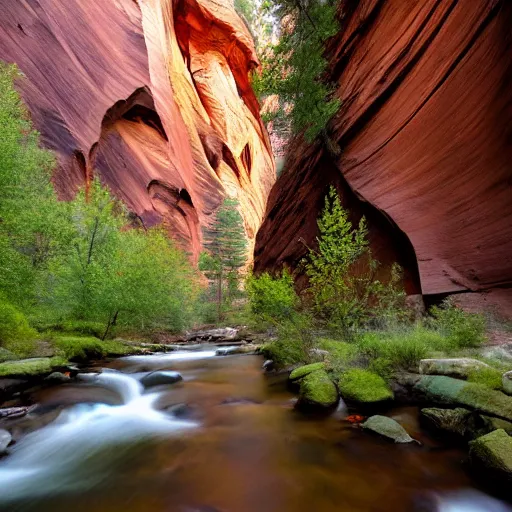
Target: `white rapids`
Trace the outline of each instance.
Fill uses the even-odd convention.
[[[116,461],[125,460],[130,451],[153,439],[169,436],[197,426],[195,422],[179,420],[153,408],[160,393],[143,394],[143,387],[135,377],[118,372],[108,370],[98,374],[82,374],[80,380],[114,391],[122,399],[122,404],[113,406],[99,403],[75,405],[62,411],[54,422],[27,435],[11,449],[11,453],[0,465],[0,504],[21,499],[32,499],[48,495],[90,488],[101,483],[116,468]]]

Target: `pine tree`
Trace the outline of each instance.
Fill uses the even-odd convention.
[[[247,258],[247,242],[242,218],[238,210],[238,202],[234,199],[226,198],[216,214],[214,221],[204,234],[206,252],[201,255],[200,267],[209,279],[216,292],[217,312],[218,321],[222,320],[222,308],[224,300],[224,285],[228,286],[226,299],[230,300],[238,289],[238,284],[240,277],[240,269],[245,265]]]

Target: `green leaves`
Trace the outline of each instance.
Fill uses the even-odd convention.
[[[197,277],[185,255],[159,229],[142,230],[130,229],[126,208],[109,193],[97,180],[90,183],[88,191],[80,190],[73,201],[68,203],[58,201],[50,180],[54,159],[51,153],[39,147],[39,136],[32,128],[26,110],[13,86],[13,80],[20,77],[15,67],[0,64],[0,290],[5,316],[9,318],[10,334],[5,336],[14,340],[18,331],[28,332],[28,325],[23,325],[24,314],[33,319],[44,318],[45,322],[83,320],[103,323],[106,334],[113,325],[132,326],[139,329],[158,326],[180,331],[192,321],[198,292]]]
[[[264,49],[261,56],[262,66],[262,74],[254,76],[254,88],[258,96],[277,95],[280,106],[279,111],[274,113],[274,117],[288,119],[294,133],[304,132],[307,141],[313,141],[321,132],[325,131],[329,121],[339,111],[340,103],[334,96],[335,90],[334,85],[326,82],[328,62],[324,56],[326,41],[338,32],[335,2],[315,0],[304,2],[296,0],[277,0],[273,2],[264,2],[262,8],[277,18],[280,29],[279,42]]]
[[[317,239],[317,250],[311,249],[305,261],[305,272],[309,279],[307,294],[317,315],[331,327],[341,329],[346,336],[357,327],[371,320],[381,322],[397,315],[405,295],[400,287],[401,273],[398,266],[392,266],[389,282],[386,286],[375,277],[379,264],[371,255],[367,238],[368,232],[365,219],[361,219],[357,228],[353,227],[347,212],[342,206],[335,188],[331,186],[325,200],[325,206],[318,221],[319,235]]]

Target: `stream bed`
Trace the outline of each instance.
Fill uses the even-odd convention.
[[[479,491],[464,469],[465,450],[447,446],[429,437],[418,425],[416,407],[399,408],[389,412],[423,445],[396,445],[363,432],[345,419],[348,413],[343,404],[330,417],[306,417],[293,409],[295,396],[287,391],[282,382],[261,373],[262,357],[246,355],[216,356],[214,349],[122,358],[91,369],[79,382],[37,391],[32,398],[40,404],[31,416],[15,422],[18,441],[8,456],[0,460],[0,511],[65,512],[285,512],[378,511],[507,512],[512,507]],[[180,371],[184,381],[145,390],[138,380],[155,369]]]

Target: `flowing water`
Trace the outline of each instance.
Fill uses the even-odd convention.
[[[0,511],[145,512],[273,512],[382,511],[503,512],[512,510],[509,506],[477,490],[463,468],[464,451],[438,444],[421,431],[417,423],[417,410],[408,407],[390,412],[424,445],[395,445],[362,432],[345,420],[347,410],[342,406],[329,418],[305,417],[293,409],[294,398],[281,383],[264,376],[261,371],[261,358],[254,356],[216,357],[214,350],[122,358],[80,377],[80,382],[40,391],[33,398],[41,404],[34,413],[16,424],[19,440],[9,456],[0,461]],[[159,386],[145,391],[139,381],[148,371],[167,369],[179,371],[185,380],[171,386]]]

